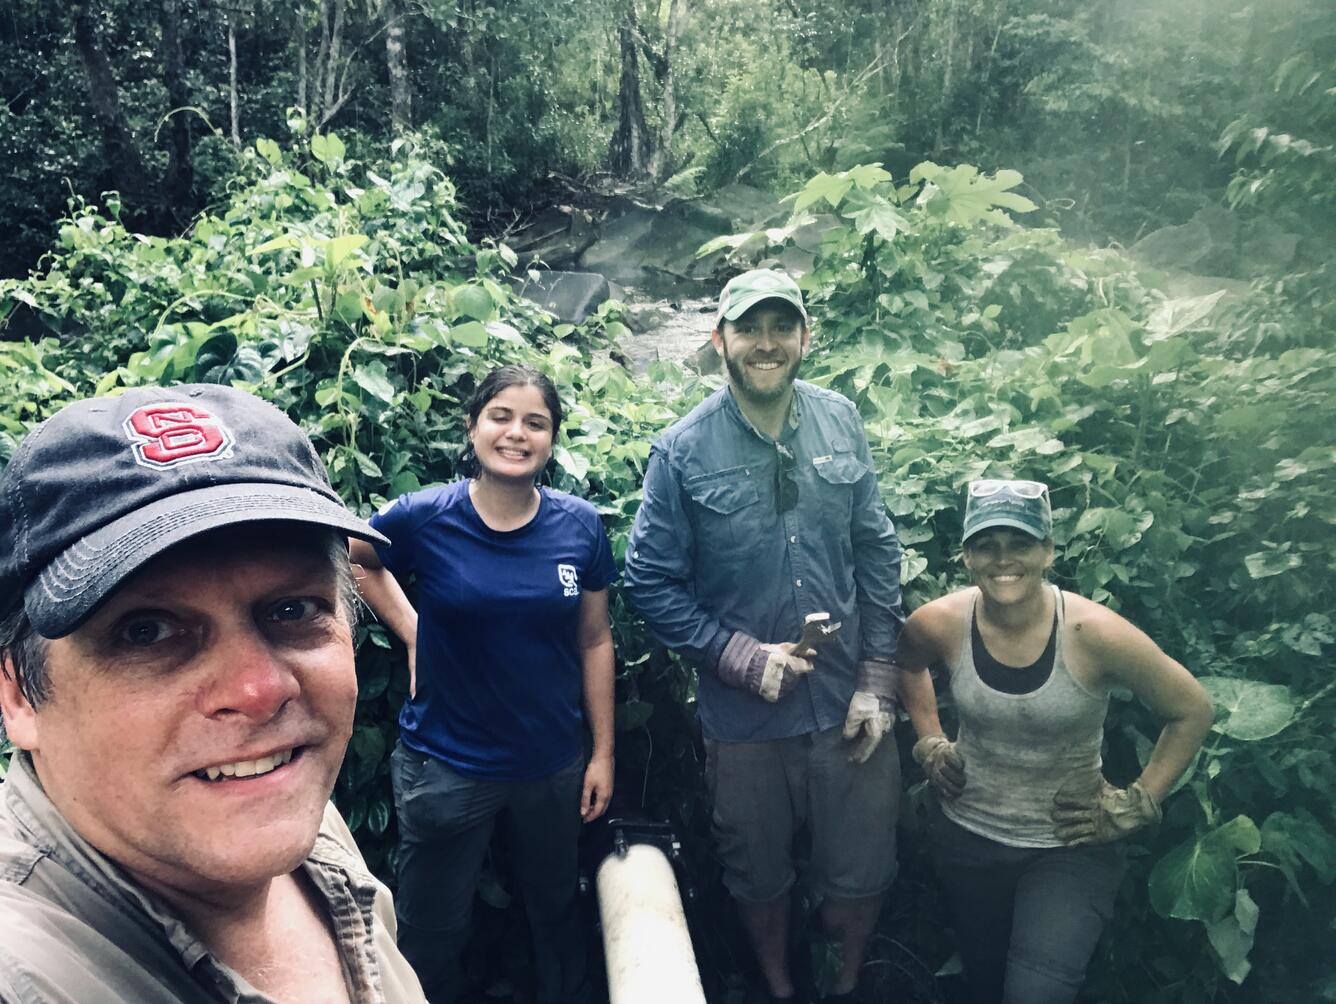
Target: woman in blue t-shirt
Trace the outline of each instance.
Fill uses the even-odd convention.
[[[460,958],[468,939],[472,900],[496,820],[507,828],[518,889],[525,906],[533,940],[537,1002],[544,1004],[580,999],[586,991],[585,950],[575,908],[579,827],[603,814],[613,789],[613,658],[607,590],[616,573],[608,538],[590,503],[537,485],[559,431],[563,409],[550,379],[533,368],[513,365],[496,368],[484,379],[470,403],[467,427],[472,478],[399,497],[371,520],[391,546],[351,545],[362,593],[375,613],[407,646],[411,688],[399,718],[401,736],[390,760],[400,838],[396,906],[399,944],[433,1001],[454,1001],[461,988]],[[416,579],[417,610],[409,603],[395,576]],[[585,722],[593,735],[592,757],[584,762]]]

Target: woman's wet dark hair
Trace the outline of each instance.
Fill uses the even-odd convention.
[[[469,428],[474,428],[486,404],[499,394],[511,387],[533,386],[538,389],[551,418],[553,442],[558,437],[563,417],[563,409],[555,386],[547,375],[534,367],[521,364],[508,364],[492,369],[478,386],[469,402],[467,411]],[[470,443],[460,457],[460,464],[466,476],[475,477],[479,474],[479,464]]]
[[[538,389],[551,416],[554,441],[558,435],[563,415],[562,406],[555,387],[547,375],[534,367],[518,364],[510,364],[498,367],[489,372],[477,388],[468,406],[468,423],[470,427],[476,424],[482,410],[491,399],[510,387],[532,385]]]

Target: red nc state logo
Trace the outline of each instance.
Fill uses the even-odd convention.
[[[229,455],[235,439],[229,429],[210,412],[192,405],[174,402],[140,406],[125,419],[124,430],[132,442],[136,461],[140,465],[156,469],[168,469],[182,464],[218,459]]]

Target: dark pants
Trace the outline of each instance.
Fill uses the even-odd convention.
[[[584,935],[576,910],[577,850],[581,824],[579,810],[584,771],[581,757],[555,774],[531,781],[513,782],[482,780],[460,774],[442,762],[399,744],[391,755],[391,772],[400,836],[396,906],[399,947],[416,972],[432,1004],[451,1004],[461,991],[461,957],[469,937],[473,897],[497,817],[504,815],[515,871],[515,883],[525,908],[533,944],[536,1004],[562,1004],[583,999],[587,977]]]
[[[938,806],[932,805],[928,834],[935,870],[951,902],[962,960],[973,1004],[1070,1004],[1079,992],[1091,954],[1109,917],[1126,866],[1118,844],[1082,847],[1024,848],[1002,844],[972,833],[945,817]]]

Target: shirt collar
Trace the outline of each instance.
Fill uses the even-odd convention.
[[[248,985],[238,974],[215,957],[184,921],[174,914],[162,900],[139,885],[121,868],[77,833],[55,806],[43,788],[27,751],[15,750],[2,786],[4,809],[28,834],[33,845],[72,873],[93,894],[121,906],[121,910],[151,931],[158,928],[189,970],[205,959],[215,983],[232,983],[224,992],[245,996],[237,991]],[[323,824],[303,867],[327,909],[343,961],[358,985],[352,988],[354,1000],[374,1000],[379,986],[378,966],[372,945],[373,907],[377,889],[376,881],[326,829]]]
[[[731,383],[725,386],[726,408],[736,421],[766,443],[773,442],[770,437],[756,428],[737,403]],[[785,424],[785,430],[781,438],[787,440],[800,426],[803,413],[802,396],[799,391],[799,382],[795,380],[788,414]]]

